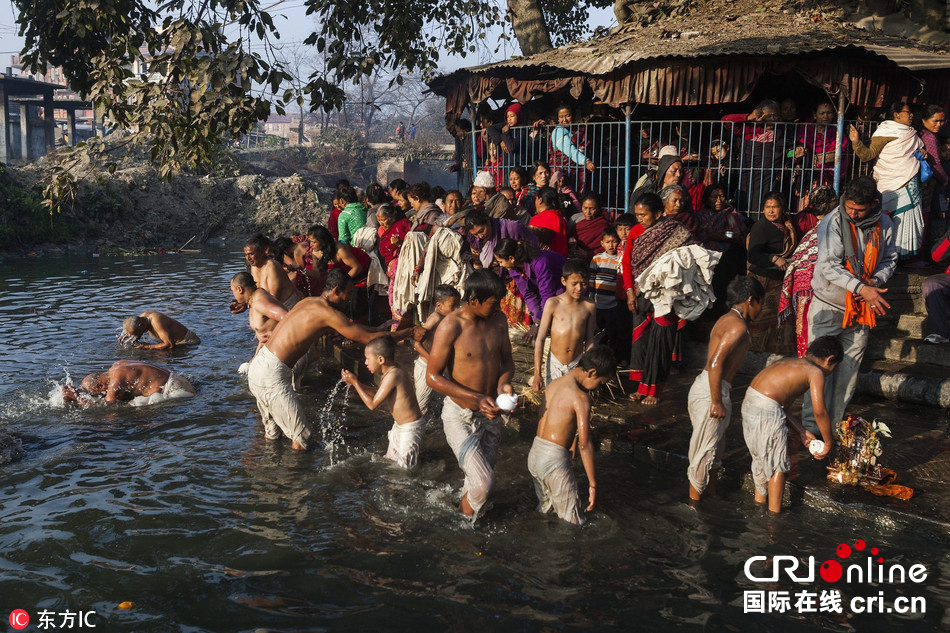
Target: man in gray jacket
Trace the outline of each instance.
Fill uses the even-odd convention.
[[[879,196],[873,179],[865,175],[844,185],[840,206],[824,217],[818,226],[818,255],[813,278],[814,297],[808,312],[809,343],[822,336],[835,336],[844,347],[844,357],[825,383],[826,404],[834,428],[842,419],[855,391],[859,369],[868,341],[870,328],[874,326],[876,317],[884,314],[890,307],[884,297],[887,290],[883,288],[895,270],[897,258],[894,227],[890,217],[882,213]],[[808,429],[816,430],[810,397],[806,392],[802,417]]]

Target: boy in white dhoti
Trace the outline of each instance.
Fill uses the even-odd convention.
[[[541,368],[545,339],[550,334],[551,339],[550,350],[547,355],[544,385],[566,374],[576,367],[582,353],[592,345],[596,327],[596,304],[586,297],[588,277],[588,265],[581,260],[572,259],[565,262],[562,272],[562,280],[565,290],[562,294],[552,297],[545,303],[535,343],[534,358],[534,375],[530,386],[536,393],[541,391]]]
[[[744,438],[752,456],[752,472],[755,488],[755,502],[763,504],[767,503],[771,513],[780,513],[786,473],[790,468],[788,453],[788,431],[786,422],[797,432],[806,447],[817,438],[803,427],[800,419],[790,413],[791,406],[805,391],[810,391],[815,419],[824,441],[823,449],[813,452],[814,459],[822,459],[830,453],[834,440],[830,418],[826,408],[824,389],[825,378],[835,369],[843,355],[842,345],[834,336],[823,336],[812,342],[804,358],[782,360],[770,365],[757,374],[747,391],[741,409]]]
[[[414,381],[416,398],[423,415],[427,412],[428,405],[433,389],[427,384],[425,375],[427,370],[432,334],[444,317],[456,310],[461,300],[461,295],[453,286],[442,284],[437,286],[434,291],[435,310],[429,316],[420,328],[414,334],[415,339],[413,347],[419,355],[414,364]]]
[[[352,386],[369,409],[374,410],[382,405],[388,407],[394,419],[394,423],[388,435],[390,443],[385,457],[405,468],[413,468],[417,463],[425,428],[425,422],[417,402],[411,377],[395,363],[396,342],[389,335],[370,341],[366,346],[364,352],[366,366],[372,373],[381,375],[380,387],[376,388],[361,383],[353,373],[342,369],[342,378],[347,384]]]
[[[594,469],[594,454],[589,425],[591,406],[589,392],[603,385],[615,374],[616,362],[613,352],[607,346],[599,345],[593,347],[582,355],[577,366],[562,377],[551,382],[547,387],[544,407],[535,438],[528,456],[528,468],[533,478],[539,502],[538,510],[544,513],[554,510],[561,519],[577,525],[587,522],[583,512],[593,510],[596,496],[596,481]],[[572,447],[575,437],[588,480],[589,494],[586,510],[582,510],[572,466]]]
[[[696,378],[688,395],[688,409],[693,429],[688,451],[689,465],[687,471],[689,482],[689,497],[694,501],[700,500],[705,491],[715,495],[722,454],[724,450],[725,434],[731,420],[732,408],[730,394],[731,383],[742,363],[750,345],[748,322],[758,317],[764,292],[762,285],[752,276],[743,276],[732,280],[727,289],[727,300],[730,310],[718,320],[711,331],[705,368]]]

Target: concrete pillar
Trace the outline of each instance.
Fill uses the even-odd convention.
[[[0,162],[8,163],[9,159],[10,137],[8,109],[9,103],[8,96],[3,83],[2,78],[0,78]]]
[[[45,133],[47,151],[52,151],[55,147],[55,141],[54,130],[55,122],[53,108],[53,96],[52,89],[43,95],[44,99],[44,105]]]
[[[20,121],[20,144],[21,148],[20,155],[20,160],[26,163],[29,159],[30,132],[29,119],[29,105],[20,103],[19,107]]]
[[[77,144],[76,137],[75,108],[76,107],[67,107],[66,111],[67,115],[69,142],[69,146],[74,146]]]

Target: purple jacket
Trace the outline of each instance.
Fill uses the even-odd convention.
[[[511,268],[509,272],[525,302],[534,323],[539,323],[541,319],[544,305],[548,299],[562,292],[563,288],[561,281],[563,267],[566,260],[562,255],[548,250],[540,250],[535,258],[525,264],[523,272]]]
[[[537,241],[535,236],[528,228],[517,221],[501,219],[491,219],[492,236],[486,240],[479,240],[466,233],[466,239],[473,248],[479,251],[479,258],[483,267],[488,268],[493,264],[493,250],[500,239],[507,238],[529,242],[537,248]]]

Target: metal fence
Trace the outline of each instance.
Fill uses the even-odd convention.
[[[798,210],[801,196],[817,185],[834,185],[835,149],[837,134],[836,124],[824,126],[813,123],[762,123],[715,121],[631,121],[629,133],[625,122],[588,123],[565,126],[519,127],[511,129],[504,148],[491,141],[487,131],[478,130],[466,141],[467,167],[460,184],[470,185],[475,172],[485,170],[490,172],[499,186],[508,186],[511,168],[522,167],[529,172],[537,160],[548,164],[552,170],[564,171],[579,197],[584,192],[597,193],[609,214],[616,215],[625,211],[629,194],[650,171],[656,169],[661,147],[673,145],[684,164],[684,183],[697,203],[706,185],[722,184],[735,207],[755,219],[761,215],[762,199],[771,191],[781,191],[793,213]],[[869,172],[870,166],[854,158],[847,132],[849,124],[854,124],[866,144],[877,123],[845,122],[842,149],[840,183]],[[593,164],[593,172],[585,168],[587,159]]]

